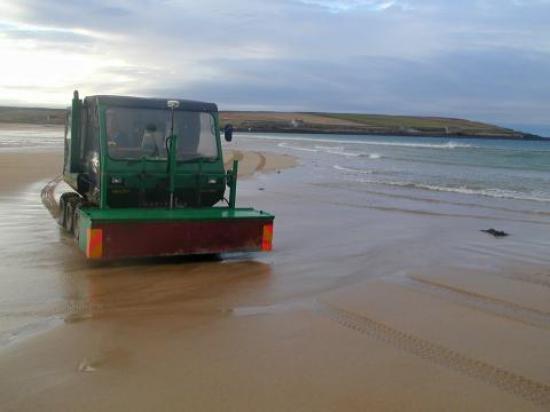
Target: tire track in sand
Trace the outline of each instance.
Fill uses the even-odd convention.
[[[233,148],[225,160],[224,165],[226,169],[230,169],[234,160],[242,161],[244,157],[244,155],[241,151],[235,150]]]
[[[370,337],[380,342],[391,345],[398,349],[440,366],[453,370],[469,377],[477,379],[544,408],[550,407],[550,385],[539,382],[496,366],[467,356],[446,347],[404,332],[362,315],[357,315],[322,302],[318,302],[317,312],[321,314],[343,326]]]
[[[262,153],[258,152],[253,152],[256,153],[260,158],[260,160],[254,171],[255,172],[261,171],[265,168],[266,162],[266,158]]]
[[[540,273],[535,273],[531,274],[520,274],[502,275],[502,277],[534,284],[545,287],[550,288],[550,277],[548,274]]]
[[[390,279],[398,284],[441,299],[465,306],[514,321],[520,322],[535,327],[550,329],[550,316],[546,313],[532,308],[528,308],[505,300],[494,298],[439,282],[418,277],[413,275],[403,278]]]
[[[260,152],[247,152],[250,154],[247,156],[248,162],[252,156],[249,155],[253,154],[258,157],[258,161],[255,161],[253,165],[254,167],[252,173],[260,172],[264,170],[267,162],[266,156]],[[225,161],[224,166],[226,170],[230,169],[234,160],[241,162],[245,161],[245,154],[238,150],[232,150],[231,153]]]

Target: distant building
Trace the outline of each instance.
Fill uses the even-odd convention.
[[[295,128],[299,127],[303,127],[305,124],[305,122],[303,120],[299,119],[295,119],[291,120],[291,126]]]

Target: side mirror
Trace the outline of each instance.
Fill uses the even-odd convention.
[[[226,124],[224,128],[224,135],[225,139],[227,142],[231,142],[233,137],[233,126],[230,124]]]

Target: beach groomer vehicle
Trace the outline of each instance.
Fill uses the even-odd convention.
[[[216,104],[193,101],[98,95],[80,99],[76,90],[66,119],[63,179],[74,191],[62,193],[59,203],[59,224],[74,236],[80,249],[92,260],[107,260],[142,257],[271,250],[274,215],[251,208],[236,208],[236,192],[238,163],[234,160],[232,170],[225,171],[221,144],[218,112]],[[232,129],[229,125],[224,130],[226,140],[231,141]],[[227,200],[225,187],[229,187]]]

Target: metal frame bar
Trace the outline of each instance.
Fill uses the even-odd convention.
[[[106,123],[105,121],[106,117],[105,108],[100,104],[98,108],[99,128],[100,159],[100,191],[99,208],[104,209],[108,208],[107,196],[108,188],[108,176],[106,172],[108,169],[108,154],[107,156],[108,145],[106,131]]]

